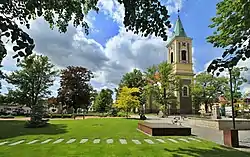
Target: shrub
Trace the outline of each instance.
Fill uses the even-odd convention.
[[[109,116],[109,113],[103,113],[99,115],[101,116],[99,117],[105,117]]]
[[[84,115],[86,116],[100,116],[101,114],[102,113],[94,112],[89,112]]]
[[[108,113],[109,116],[116,117],[118,113],[118,112],[116,108],[112,108]]]
[[[10,115],[1,115],[0,118],[6,119],[10,119],[15,118],[14,116]]]
[[[72,118],[72,114],[48,114],[42,117],[46,118]]]
[[[250,115],[244,115],[244,118],[249,119],[250,119]]]
[[[146,120],[147,119],[145,115],[140,115],[140,120]]]
[[[127,115],[127,113],[123,112],[118,112],[117,115],[119,117],[126,117]]]
[[[72,118],[73,117],[72,114],[63,114],[62,113],[61,118]]]
[[[49,119],[44,119],[40,121],[27,121],[25,124],[25,128],[39,128],[47,126],[49,123],[48,124]]]

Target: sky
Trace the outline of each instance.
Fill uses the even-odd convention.
[[[46,22],[41,18],[31,22],[31,29],[26,30],[35,41],[36,45],[35,49],[35,53],[42,54],[48,56],[53,64],[58,68],[64,68],[70,65],[75,66],[82,66],[87,68],[94,72],[95,77],[90,83],[99,91],[104,88],[115,88],[124,74],[131,71],[135,68],[143,70],[152,65],[157,64],[167,59],[167,52],[166,43],[161,38],[157,37],[145,38],[130,32],[126,32],[123,23],[124,11],[124,7],[115,0],[99,0],[98,4],[100,11],[98,14],[92,11],[85,17],[90,27],[90,34],[87,36],[81,28],[74,28],[71,24],[66,33],[59,33],[57,29],[51,30]],[[180,17],[187,35],[193,39],[193,54],[194,72],[197,73],[204,71],[212,60],[217,57],[220,57],[224,50],[212,47],[214,46],[206,41],[206,37],[213,34],[213,30],[208,27],[211,22],[211,18],[216,15],[216,4],[221,0],[162,0],[162,3],[165,4],[169,12],[171,24],[174,25],[178,14],[177,12],[180,8]],[[17,69],[16,62],[12,57],[13,56],[12,45],[7,45],[8,55],[3,61],[3,72],[8,73]],[[53,95],[57,96],[57,90],[60,86],[59,79],[56,79],[54,84],[51,88]],[[8,87],[13,87],[2,80],[2,87],[1,92],[6,93]],[[249,84],[244,84],[241,88],[243,92],[250,91],[250,81]],[[244,62],[240,62],[238,66],[248,66],[250,69],[250,60]],[[242,74],[250,80],[250,74],[247,72]],[[170,35],[174,27],[168,31]]]

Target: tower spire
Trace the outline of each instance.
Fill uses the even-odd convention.
[[[174,36],[188,37],[187,36],[183,26],[179,15],[180,11],[180,9],[178,9],[178,17],[175,25],[174,32]]]

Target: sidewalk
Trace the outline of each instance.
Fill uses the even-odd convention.
[[[187,126],[192,128],[192,134],[204,139],[215,142],[216,143],[222,145],[224,145],[223,136],[223,131],[215,129],[205,127],[201,127],[186,125],[184,121],[183,126]],[[245,151],[250,152],[250,131],[239,131],[239,143],[241,147],[242,148],[235,148],[242,151]]]
[[[217,144],[224,145],[223,136],[223,132],[220,130],[210,128],[206,127],[200,127],[187,124],[189,119],[185,119],[182,123],[183,126],[191,127],[192,129],[192,134],[197,136],[200,138],[217,143]],[[239,138],[240,146],[245,147],[243,148],[235,148],[238,150],[250,152],[250,130],[248,131],[239,131]],[[171,123],[173,117],[168,117],[170,118],[158,118],[158,120],[160,120],[165,123]],[[150,119],[157,119],[157,116],[153,116],[149,115],[151,116],[146,116]]]

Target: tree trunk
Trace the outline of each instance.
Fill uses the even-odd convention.
[[[129,109],[127,109],[127,115],[126,116],[128,120],[128,115]]]
[[[42,119],[43,117],[43,108],[42,104],[36,103],[37,104],[32,104],[31,108],[31,112],[30,123],[29,121],[30,126],[28,127],[40,127],[44,125],[45,124]]]
[[[210,110],[212,111],[212,108],[213,104],[208,105],[210,106]]]
[[[208,105],[206,101],[205,106],[205,112],[208,113]]]
[[[150,113],[152,113],[152,105],[153,107],[152,102],[152,93],[150,91],[149,98],[149,103]]]
[[[73,107],[73,117],[75,121],[76,117],[75,111],[77,111],[77,108]]]

